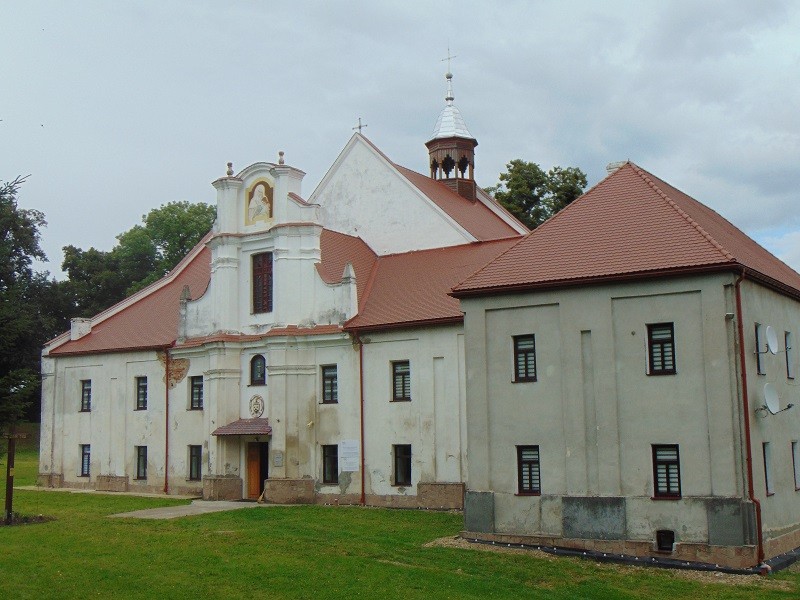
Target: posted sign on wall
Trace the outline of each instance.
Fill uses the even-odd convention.
[[[360,456],[358,440],[342,440],[339,445],[339,465],[342,472],[354,472],[359,470],[359,460]]]

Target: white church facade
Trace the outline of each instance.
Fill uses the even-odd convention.
[[[217,218],[212,232],[165,278],[93,318],[73,320],[71,331],[51,341],[44,350],[40,484],[97,489],[197,494],[207,499],[262,498],[270,502],[362,503],[389,506],[462,508],[466,441],[463,329],[459,302],[447,294],[453,286],[515,243],[528,230],[474,184],[474,141],[449,95],[430,142],[431,177],[416,173],[393,163],[359,132],[352,137],[310,198],[302,195],[303,172],[283,163],[258,163],[216,180]]]

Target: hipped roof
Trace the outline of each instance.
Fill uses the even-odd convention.
[[[627,162],[621,167],[565,209],[523,238],[514,246],[454,288],[453,295],[460,297],[564,285],[707,271],[746,270],[751,277],[791,295],[800,295],[800,275],[758,244],[716,212],[631,162]]]

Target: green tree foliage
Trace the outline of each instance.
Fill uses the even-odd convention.
[[[587,184],[586,176],[578,167],[553,167],[547,173],[536,163],[516,159],[506,164],[507,171],[499,175],[498,185],[486,189],[499,202],[530,229],[534,229],[561,210],[582,194]]]
[[[142,217],[143,225],[138,225],[117,236],[117,244],[111,251],[106,252],[91,248],[84,250],[71,245],[64,247],[64,260],[61,268],[68,274],[69,279],[66,284],[75,304],[76,310],[74,316],[90,317],[164,276],[191,250],[210,229],[215,218],[215,207],[201,203],[193,204],[184,201],[169,203],[151,211]]]
[[[56,282],[48,279],[48,274],[34,273],[32,269],[32,259],[46,259],[40,245],[40,228],[47,225],[40,211],[18,208],[16,197],[24,178],[18,178],[10,182],[0,182],[0,430],[26,416],[26,409],[32,405],[33,418],[39,413],[32,401],[40,394],[39,359],[42,344],[64,326],[63,311],[68,308],[59,296]]]

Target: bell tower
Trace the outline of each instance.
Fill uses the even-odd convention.
[[[474,179],[474,150],[478,143],[468,130],[459,110],[453,104],[454,98],[452,88],[452,74],[449,69],[446,74],[447,86],[446,105],[440,114],[435,126],[432,139],[426,143],[429,153],[430,176],[446,185],[461,196],[472,201],[476,200],[476,185]]]

